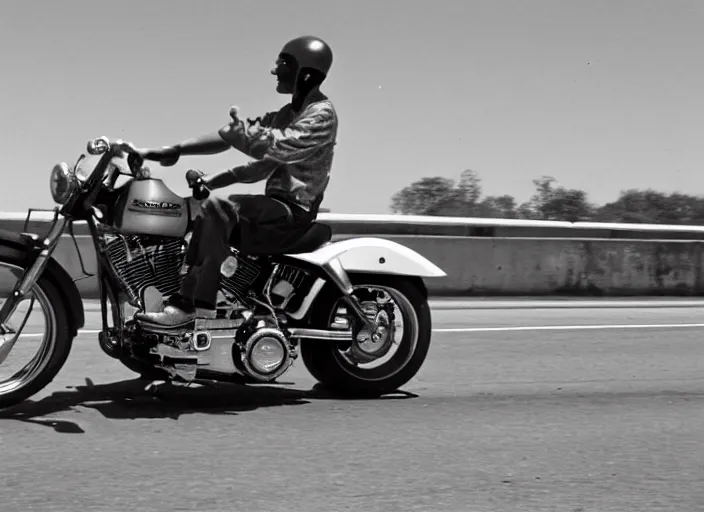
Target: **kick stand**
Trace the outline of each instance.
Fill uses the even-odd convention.
[[[218,384],[212,380],[202,379],[194,379],[189,382],[168,381],[162,380],[155,380],[150,382],[144,389],[144,391],[151,394],[158,395],[159,391],[162,386],[169,385],[177,387],[188,387],[193,384],[198,384],[204,386],[210,387],[214,387]]]
[[[146,392],[151,393],[157,393],[158,391],[159,386],[166,384],[166,381],[160,380],[156,380],[151,382],[144,388],[145,393]]]

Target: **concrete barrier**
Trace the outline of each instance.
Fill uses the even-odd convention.
[[[426,281],[429,289],[435,295],[479,296],[486,295],[587,295],[598,296],[697,295],[702,293],[702,243],[689,241],[673,242],[507,238],[496,238],[388,237],[422,254],[446,271],[448,277]]]
[[[704,240],[704,228],[697,226],[661,226],[549,222],[395,216],[369,216],[322,214],[319,221],[332,225],[336,239],[358,236],[377,236],[398,242],[422,254],[447,272],[447,278],[426,280],[426,284],[433,295],[467,296],[498,295],[602,295],[606,296],[683,295],[704,295],[704,277],[702,273],[702,244]],[[96,297],[96,280],[91,277],[83,279],[80,261],[71,237],[64,236],[54,256],[77,281],[77,285],[85,298]],[[90,274],[96,271],[95,255],[85,225],[77,224],[75,230],[85,268]],[[0,228],[23,231],[23,214],[0,214]],[[46,214],[41,214],[29,228],[30,232],[45,233],[48,227]]]

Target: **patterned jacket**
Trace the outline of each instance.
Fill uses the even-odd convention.
[[[257,160],[230,170],[238,183],[253,183],[267,179],[265,195],[280,197],[309,211],[315,202],[321,200],[329,181],[337,135],[338,119],[331,101],[326,98],[306,105],[299,113],[293,112],[289,103],[277,112],[269,112],[261,118],[249,119],[245,128],[245,122],[233,123],[221,131],[221,136],[236,149]]]

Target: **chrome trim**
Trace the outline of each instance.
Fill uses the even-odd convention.
[[[216,318],[196,318],[194,326],[196,331],[206,330],[211,332],[212,336],[215,332],[225,330],[235,330],[243,324],[244,320],[237,318],[238,319]]]
[[[29,292],[36,282],[41,274],[45,269],[52,254],[57,245],[64,230],[69,221],[66,217],[61,216],[60,218],[57,218],[54,225],[42,244],[43,248],[33,265],[28,270],[18,290],[22,298]]]
[[[292,338],[303,338],[323,340],[334,341],[353,341],[352,330],[336,331],[302,328],[289,328],[289,333]]]
[[[374,331],[376,327],[373,320],[369,319],[357,301],[352,294],[355,288],[352,284],[347,273],[343,267],[339,259],[335,258],[323,266],[323,268],[343,294],[344,300],[352,309],[357,316],[370,331]]]
[[[286,339],[282,332],[275,328],[264,327],[259,329],[250,336],[244,345],[244,349],[240,353],[240,359],[247,374],[251,377],[263,382],[269,382],[283,375],[289,368],[293,362],[291,358],[291,352]],[[268,337],[276,340],[283,349],[284,355],[280,364],[277,369],[267,374],[263,374],[255,369],[250,362],[250,358],[253,347],[262,337]]]
[[[325,271],[331,278],[336,285],[345,295],[353,294],[354,288],[350,280],[339,259],[335,258],[322,266]]]
[[[43,248],[31,266],[25,270],[24,274],[19,283],[15,288],[11,296],[8,297],[0,310],[0,324],[5,323],[14,313],[19,304],[34,286],[45,269],[69,221],[67,217],[59,216],[58,210],[55,210],[54,218],[54,222],[48,234],[40,244]]]
[[[355,289],[339,259],[336,258],[323,265],[323,269],[329,276],[342,293],[345,301],[352,309],[357,316],[371,332],[375,329],[374,321],[369,319],[362,308],[352,295]]]
[[[317,278],[307,295],[305,297],[297,311],[288,314],[289,317],[296,320],[300,320],[304,318],[310,309],[314,301],[322,289],[326,282],[323,278]]]
[[[197,352],[201,352],[209,350],[211,346],[212,341],[212,337],[210,332],[205,330],[194,331],[191,337],[190,344],[191,349]],[[198,346],[198,336],[202,335],[206,335],[207,342],[205,346]]]
[[[235,345],[236,331],[223,331],[217,334],[211,332],[211,345],[208,351],[196,352],[198,356],[198,368],[204,370],[218,374],[227,375],[243,375],[243,373],[237,366],[233,358],[233,349]]]
[[[273,283],[274,279],[276,278],[280,268],[280,264],[276,264],[273,269],[265,284],[264,291],[264,295],[267,300],[268,304],[272,304],[271,297],[271,290]]]
[[[0,397],[32,384],[44,371],[49,363],[57,342],[57,321],[55,309],[44,289],[38,286],[33,291],[27,312],[17,329],[10,328],[6,325],[2,325],[3,351],[3,362],[23,331],[34,309],[35,300],[40,306],[45,318],[45,331],[41,341],[42,346],[36,356],[23,368],[7,379],[0,381]],[[0,266],[21,270],[21,267],[7,262],[1,262]],[[6,338],[13,335],[11,339]]]
[[[14,329],[8,325],[0,324],[0,365],[6,360],[13,348],[25,326],[33,310],[35,299],[35,297],[32,297],[27,314],[23,320],[19,330]]]

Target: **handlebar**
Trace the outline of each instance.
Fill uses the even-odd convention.
[[[111,152],[111,156],[120,156],[128,149],[129,145],[120,139],[111,142],[107,137],[103,136],[92,140],[88,141],[86,149],[89,154],[94,155],[99,155]],[[144,159],[140,154],[128,150],[127,161],[130,171],[135,175],[139,174],[144,163]]]
[[[106,152],[108,150],[124,144],[121,140],[111,143],[108,138],[103,136],[96,139],[92,140],[87,143],[87,152],[92,155],[99,155]]]
[[[132,146],[119,139],[112,142],[105,136],[92,140],[87,143],[87,152],[92,155],[99,155],[108,152],[110,152],[117,156]],[[209,198],[210,192],[200,171],[190,170],[186,174],[186,179],[190,189],[191,187],[193,197],[197,200],[203,200]],[[128,166],[135,176],[139,174],[144,163],[145,158],[133,151],[129,151],[127,157]],[[160,161],[156,154],[151,160]]]
[[[132,145],[120,139],[111,141],[105,136],[92,140],[87,143],[87,152],[92,155],[99,155],[110,152],[111,156],[122,156],[127,153],[127,160],[131,171],[140,170],[145,160],[150,160],[159,162],[163,165],[173,165],[178,159],[179,155],[172,155],[161,153],[157,151],[144,155],[137,154],[137,149]]]

